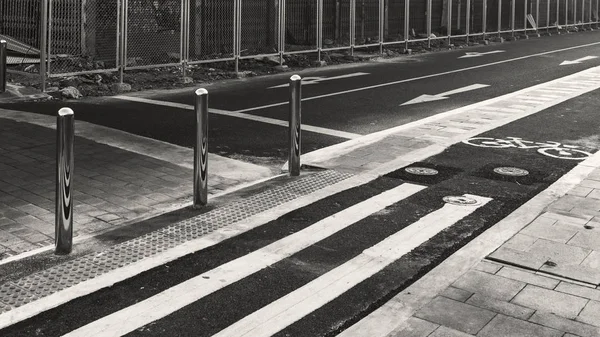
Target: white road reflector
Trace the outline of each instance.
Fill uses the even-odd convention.
[[[427,187],[405,183],[395,188],[382,193],[324,219],[300,231],[290,235],[265,247],[229,262],[168,289],[152,297],[109,315],[64,335],[70,337],[79,336],[84,337],[93,336],[114,337],[124,335],[168,315],[225,287],[253,274],[298,252],[344,229],[357,222],[426,188]]]
[[[271,336],[333,300],[361,282],[369,278],[445,229],[449,227],[492,200],[485,197],[466,194],[462,197],[477,200],[476,204],[463,206],[450,204],[445,204],[442,208],[427,215],[409,226],[394,234],[345,263],[311,282],[249,315],[213,336],[214,337],[234,337],[249,336],[254,337]]]

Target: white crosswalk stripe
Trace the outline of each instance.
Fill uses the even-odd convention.
[[[312,245],[371,215],[408,197],[424,189],[423,185],[403,184],[395,188],[387,191],[335,214],[283,239],[186,281],[146,300],[114,313],[71,332],[64,336],[121,336],[170,314],[212,293],[244,278],[288,257],[299,251]]]
[[[476,199],[479,203],[472,206],[461,206],[446,204],[442,208],[427,215],[411,225],[392,235],[351,260],[291,293],[237,322],[214,336],[219,337],[233,337],[250,336],[254,337],[271,336],[339,296],[361,282],[367,279],[443,230],[470,214],[492,199],[470,195],[465,196]]]

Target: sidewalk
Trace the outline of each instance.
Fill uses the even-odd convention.
[[[101,141],[117,143],[120,148],[104,144],[79,136],[75,137],[74,222],[74,239],[77,240],[189,205],[192,197],[193,149],[181,149],[158,142],[129,135],[122,136],[115,129],[107,132],[104,128],[76,121],[76,133],[96,138],[107,137]],[[29,113],[0,110],[0,205],[0,261],[12,256],[52,248],[54,244],[55,143],[56,133],[51,127],[55,126],[55,117],[35,115]],[[266,168],[211,155],[209,159],[210,170],[209,193],[211,197],[242,184],[270,176],[271,172]],[[122,148],[137,148],[138,152],[164,151],[167,161],[128,150]]]
[[[600,307],[596,250],[600,250],[600,235],[594,229],[600,221],[594,218],[600,209],[600,155],[594,155],[542,193],[453,255],[449,259],[374,313],[341,334],[345,336],[600,336],[600,330],[589,323],[598,324],[596,309]],[[0,328],[95,291],[257,227],[316,200],[375,179],[380,176],[441,152],[449,146],[540,111],[577,96],[600,88],[600,67],[510,94],[349,141],[304,155],[302,159],[303,165],[322,167],[322,171],[304,172],[299,178],[288,178],[262,185],[256,190],[239,192],[237,199],[190,219],[174,223],[162,229],[114,246],[99,254],[92,254],[0,285]],[[151,181],[141,187],[152,186],[161,179],[169,182],[172,189],[183,194],[171,196],[171,201],[187,197],[182,190],[184,173],[177,179],[164,179],[165,175],[152,176],[143,168],[141,175]],[[137,169],[139,163],[151,170],[165,173],[153,166],[168,167],[176,173],[183,169],[146,159],[133,158],[129,169]],[[98,171],[112,179],[100,165],[85,168]],[[133,185],[136,175],[121,188]],[[92,185],[89,194],[97,191]]]

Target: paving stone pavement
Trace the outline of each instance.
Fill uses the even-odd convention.
[[[491,337],[519,336],[600,337],[600,213],[596,211],[600,184],[600,168],[596,168],[583,181],[547,207],[540,215],[473,268],[463,275],[422,307],[390,336],[397,337],[468,336]]]
[[[159,214],[181,206],[191,200],[193,171],[168,162],[102,144],[80,137],[75,137],[74,145],[75,161],[73,188],[74,206],[74,237],[102,232],[141,218]],[[0,260],[38,248],[54,244],[55,170],[56,152],[55,145],[56,131],[51,129],[0,117],[0,198]],[[209,182],[209,195],[219,193],[232,186],[239,185],[240,181],[212,175]]]

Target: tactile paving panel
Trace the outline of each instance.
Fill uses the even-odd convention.
[[[205,235],[225,226],[230,225],[262,212],[346,179],[350,178],[352,174],[329,171],[323,171],[285,184],[211,211],[162,229],[122,243],[114,246],[103,252],[79,258],[12,282],[0,285],[0,313],[5,312],[22,305],[85,281],[94,278],[107,272],[133,263],[175,247],[183,243]]]
[[[0,303],[0,314],[5,313],[3,312],[7,312],[13,308],[1,302]]]
[[[10,307],[15,308],[36,300],[39,296],[31,292],[21,288],[12,282],[7,282],[7,283],[0,285],[0,302],[4,303]]]

